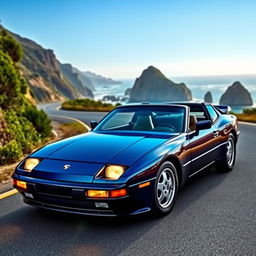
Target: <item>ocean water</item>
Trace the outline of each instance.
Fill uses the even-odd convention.
[[[203,100],[204,96],[207,91],[211,91],[213,98],[214,103],[218,104],[221,96],[232,83],[236,81],[240,81],[243,85],[251,94],[254,103],[254,107],[256,107],[256,75],[236,75],[234,76],[220,76],[188,77],[176,77],[170,78],[172,81],[180,83],[180,82],[184,82],[192,92],[193,99],[198,100]],[[125,79],[121,80],[122,84],[106,85],[101,85],[97,86],[95,93],[95,99],[102,99],[103,96],[108,95],[113,95],[123,97],[124,93],[127,88],[132,88],[134,83],[135,79]],[[238,113],[242,112],[243,107],[235,107],[231,109]]]
[[[131,88],[133,87],[134,81],[135,80],[129,79],[126,79],[122,80],[118,80],[122,82],[122,84],[117,84],[101,85],[97,85],[96,89],[97,90],[93,92],[96,100],[100,100],[104,97],[103,96],[109,95],[113,95],[117,97],[120,96],[120,97],[124,96],[126,89]]]

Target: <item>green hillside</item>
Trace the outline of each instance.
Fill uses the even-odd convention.
[[[30,152],[36,147],[43,143],[46,138],[50,136],[51,130],[50,121],[47,116],[43,111],[39,111],[26,97],[29,90],[26,81],[22,75],[20,67],[20,62],[22,59],[23,51],[21,45],[5,30],[1,30],[0,35],[0,165],[11,163],[17,161],[22,155]]]
[[[85,88],[81,93],[79,89],[61,70],[61,64],[56,57],[53,50],[43,48],[42,46],[31,40],[23,37],[10,31],[6,30],[0,24],[0,31],[5,30],[22,46],[23,50],[23,58],[18,64],[27,83],[30,89],[31,95],[35,102],[46,102],[57,101],[67,99],[73,99],[81,97],[93,97],[93,93],[89,88]]]

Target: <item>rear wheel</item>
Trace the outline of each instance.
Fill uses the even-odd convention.
[[[226,151],[225,155],[221,160],[217,161],[216,166],[217,171],[222,172],[228,172],[232,170],[234,166],[236,157],[236,145],[234,137],[232,134],[230,134],[226,145]]]
[[[164,215],[169,213],[172,209],[174,205],[178,190],[178,177],[176,168],[171,162],[165,161],[161,166],[158,171],[155,184],[154,191],[154,206],[152,210],[153,215],[158,216]]]

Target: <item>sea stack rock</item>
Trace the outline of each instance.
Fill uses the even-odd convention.
[[[124,94],[124,95],[129,97],[131,93],[132,88],[127,88]]]
[[[209,103],[213,103],[213,99],[212,95],[210,91],[209,91],[205,94],[204,98],[204,102]]]
[[[161,71],[156,68],[152,66],[150,66],[143,71],[140,77],[136,79],[132,89],[130,93],[130,102],[152,102],[185,101],[192,100],[192,96],[191,92],[184,83],[175,83],[164,76]]]
[[[229,87],[221,97],[220,100],[220,104],[234,106],[249,106],[253,105],[253,101],[251,96],[249,92],[240,82],[236,81]]]

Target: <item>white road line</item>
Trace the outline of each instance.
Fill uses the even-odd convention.
[[[59,115],[49,115],[49,117],[55,117],[62,118],[74,121],[79,123],[83,126],[89,131],[92,129],[86,124],[80,120],[72,117]]]
[[[241,124],[253,126],[256,126],[256,123],[253,123],[240,121],[237,123]]]
[[[58,136],[57,132],[54,130],[52,130],[53,135],[54,133],[55,138],[59,137]]]

